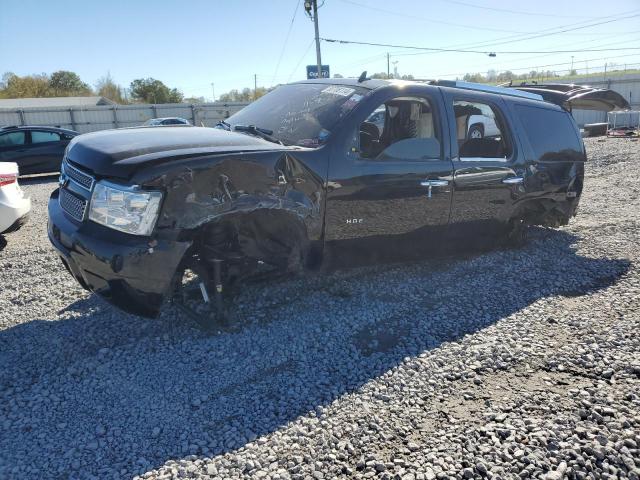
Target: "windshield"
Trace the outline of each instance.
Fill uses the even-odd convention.
[[[326,142],[338,121],[355,107],[368,91],[364,87],[307,83],[309,84],[293,84],[281,86],[246,107],[225,121],[232,129],[237,125],[247,126],[252,125],[260,129],[272,131],[272,136],[288,145],[296,145],[308,147],[317,147]]]

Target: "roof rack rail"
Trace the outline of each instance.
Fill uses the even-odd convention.
[[[512,96],[520,97],[537,100],[543,100],[542,96],[537,94],[500,86],[495,86],[455,80],[435,80],[428,82],[433,85],[464,89],[498,94]]]

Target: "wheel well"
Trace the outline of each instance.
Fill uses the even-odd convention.
[[[224,261],[231,276],[239,277],[259,271],[272,270],[283,272],[298,272],[306,267],[309,249],[309,243],[305,225],[301,218],[291,212],[273,209],[265,209],[252,212],[243,212],[226,215],[202,226],[195,233],[194,248],[190,254],[207,263],[216,258]]]

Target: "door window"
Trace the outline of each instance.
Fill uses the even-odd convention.
[[[373,110],[367,119],[359,127],[359,154],[361,158],[385,161],[410,161],[436,159],[441,159],[441,148],[439,124],[433,106],[427,99],[419,97],[397,97],[384,103]]]
[[[37,143],[56,142],[60,141],[60,135],[54,132],[40,131],[31,131],[31,143],[33,144]]]
[[[460,160],[466,160],[488,158],[496,158],[505,160],[511,155],[510,147],[505,134],[504,124],[501,117],[493,106],[481,102],[457,100],[452,103],[456,122],[456,135]]]
[[[16,131],[12,132],[5,133],[0,135],[0,147],[8,147],[20,145],[25,145],[25,131]]]

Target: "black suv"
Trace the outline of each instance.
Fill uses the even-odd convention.
[[[315,80],[283,85],[219,124],[217,128],[160,129],[138,128],[89,133],[70,142],[59,185],[49,201],[49,236],[67,268],[80,283],[128,312],[154,316],[167,297],[182,302],[180,292],[196,280],[198,295],[207,303],[219,300],[223,288],[259,276],[336,266],[416,259],[461,248],[492,246],[502,241],[520,242],[529,225],[565,225],[577,209],[583,183],[585,152],[580,133],[568,110],[572,106],[599,108],[628,107],[626,101],[615,92],[579,87],[525,85],[501,88],[458,82],[414,82],[361,79]],[[467,135],[469,118],[480,115],[491,118],[497,129],[477,139]],[[371,113],[385,111],[379,123],[371,123]]]
[[[79,134],[75,131],[61,128],[40,126],[13,126],[0,128],[0,162],[17,162],[20,175],[53,172],[59,172],[65,149],[71,139]]]

